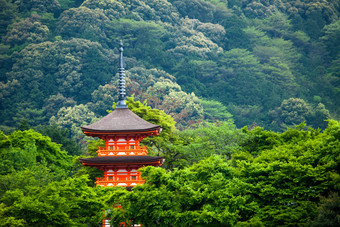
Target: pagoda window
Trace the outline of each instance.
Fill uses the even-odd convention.
[[[132,145],[131,144],[130,149],[135,149],[135,147],[136,146]]]
[[[131,176],[131,180],[137,180],[137,176]]]
[[[127,170],[125,169],[120,169],[117,171],[117,175],[127,175]]]
[[[127,144],[127,141],[124,139],[119,139],[117,142],[117,144],[122,144],[120,145],[124,144]]]
[[[108,176],[108,181],[113,181],[114,177],[113,179],[113,176]]]

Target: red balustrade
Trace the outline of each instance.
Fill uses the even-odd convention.
[[[143,180],[123,180],[119,181],[115,180],[106,180],[103,178],[96,178],[96,185],[105,186],[119,186],[128,187],[135,186],[137,184],[144,184],[145,181]],[[126,185],[121,185],[124,184]]]
[[[98,156],[117,156],[121,155],[132,156],[146,155],[148,154],[147,150],[148,149],[144,146],[137,149],[122,149],[108,150],[104,147],[99,147],[98,151],[97,149]]]

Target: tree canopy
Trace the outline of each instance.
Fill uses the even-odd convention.
[[[284,122],[275,114],[284,100],[301,99],[315,111],[321,120],[314,117],[306,119],[308,125],[324,129],[326,125],[319,122],[331,118],[339,119],[339,91],[338,67],[339,5],[337,1],[299,1],[238,1],[206,0],[184,1],[171,0],[153,1],[135,0],[131,1],[89,0],[14,1],[2,0],[0,13],[1,23],[0,61],[2,66],[0,72],[0,124],[3,129],[14,130],[22,120],[33,126],[49,123],[52,116],[56,118],[60,109],[83,104],[98,117],[103,117],[116,97],[114,76],[117,71],[117,48],[119,39],[125,43],[128,88],[129,96],[134,94],[137,101],[147,100],[151,107],[161,109],[174,118],[179,129],[210,119],[219,119],[219,113],[210,109],[204,102],[219,102],[232,116],[237,127],[255,124],[273,130],[283,131],[285,127],[278,127],[272,122]]]
[[[312,221],[318,212],[318,203],[321,196],[332,195],[328,199],[339,205],[336,195],[331,193],[339,190],[340,174],[338,166],[340,154],[339,133],[340,127],[339,122],[331,121],[324,132],[313,129],[304,130],[300,128],[290,129],[281,134],[266,131],[260,128],[249,130],[245,129],[244,133],[248,135],[247,142],[242,146],[232,152],[231,158],[222,157],[214,155],[186,168],[169,171],[160,168],[146,167],[142,169],[142,175],[146,180],[145,184],[134,188],[132,192],[115,192],[110,201],[119,201],[124,209],[113,209],[110,215],[113,223],[117,224],[123,220],[132,220],[136,223],[142,223],[151,226],[246,226],[273,226],[304,225]],[[329,218],[335,227],[340,222],[336,221],[336,214],[332,213]],[[329,209],[333,212],[340,206],[336,205]],[[250,144],[256,142],[257,147],[251,148]],[[319,209],[324,209],[322,204]],[[326,215],[322,211],[321,215]]]

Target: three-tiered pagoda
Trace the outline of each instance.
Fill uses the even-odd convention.
[[[140,141],[145,137],[158,135],[161,131],[161,126],[147,122],[129,110],[126,104],[125,99],[126,92],[125,87],[124,61],[123,54],[123,45],[121,41],[119,50],[120,54],[119,67],[119,101],[115,110],[98,121],[87,126],[81,127],[82,131],[88,136],[97,137],[105,141],[105,147],[99,147],[97,153],[97,157],[79,159],[83,165],[96,167],[104,172],[104,177],[96,179],[96,185],[105,186],[123,186],[129,189],[135,185],[145,183],[141,177],[141,173],[137,171],[140,167],[147,166],[159,166],[163,164],[164,159],[160,157],[147,156],[147,150],[145,146],[140,146]]]

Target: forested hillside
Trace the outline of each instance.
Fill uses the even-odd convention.
[[[339,226],[340,150],[340,2],[336,0],[75,0],[0,0],[0,226],[99,226],[105,209],[113,225],[133,222],[151,226]],[[110,188],[94,187],[95,177],[101,177],[102,171],[80,165],[78,158],[97,155],[97,147],[104,141],[86,138],[79,127],[99,120],[114,108],[117,100],[118,44],[121,39],[124,44],[124,54],[126,62],[127,102],[130,109],[145,120],[162,126],[161,135],[142,140],[148,147],[149,154],[166,158],[162,168],[149,167],[141,169],[146,184],[135,187],[130,193],[122,188]],[[116,209],[112,204],[121,204],[124,209]]]
[[[187,0],[58,0],[1,0],[0,58],[1,64],[0,78],[1,120],[2,129],[9,131],[22,125],[36,126],[56,123],[71,130],[76,134],[74,127],[89,123],[95,117],[102,117],[116,98],[117,46],[120,39],[125,43],[128,94],[142,101],[146,99],[152,107],[164,110],[173,117],[180,129],[199,122],[233,119],[238,127],[257,125],[273,130],[280,131],[304,121],[310,126],[324,128],[328,125],[322,120],[330,118],[338,119],[340,114],[339,82],[340,46],[340,3],[336,0],[325,1],[315,0],[293,1],[279,0],[265,1]]]

